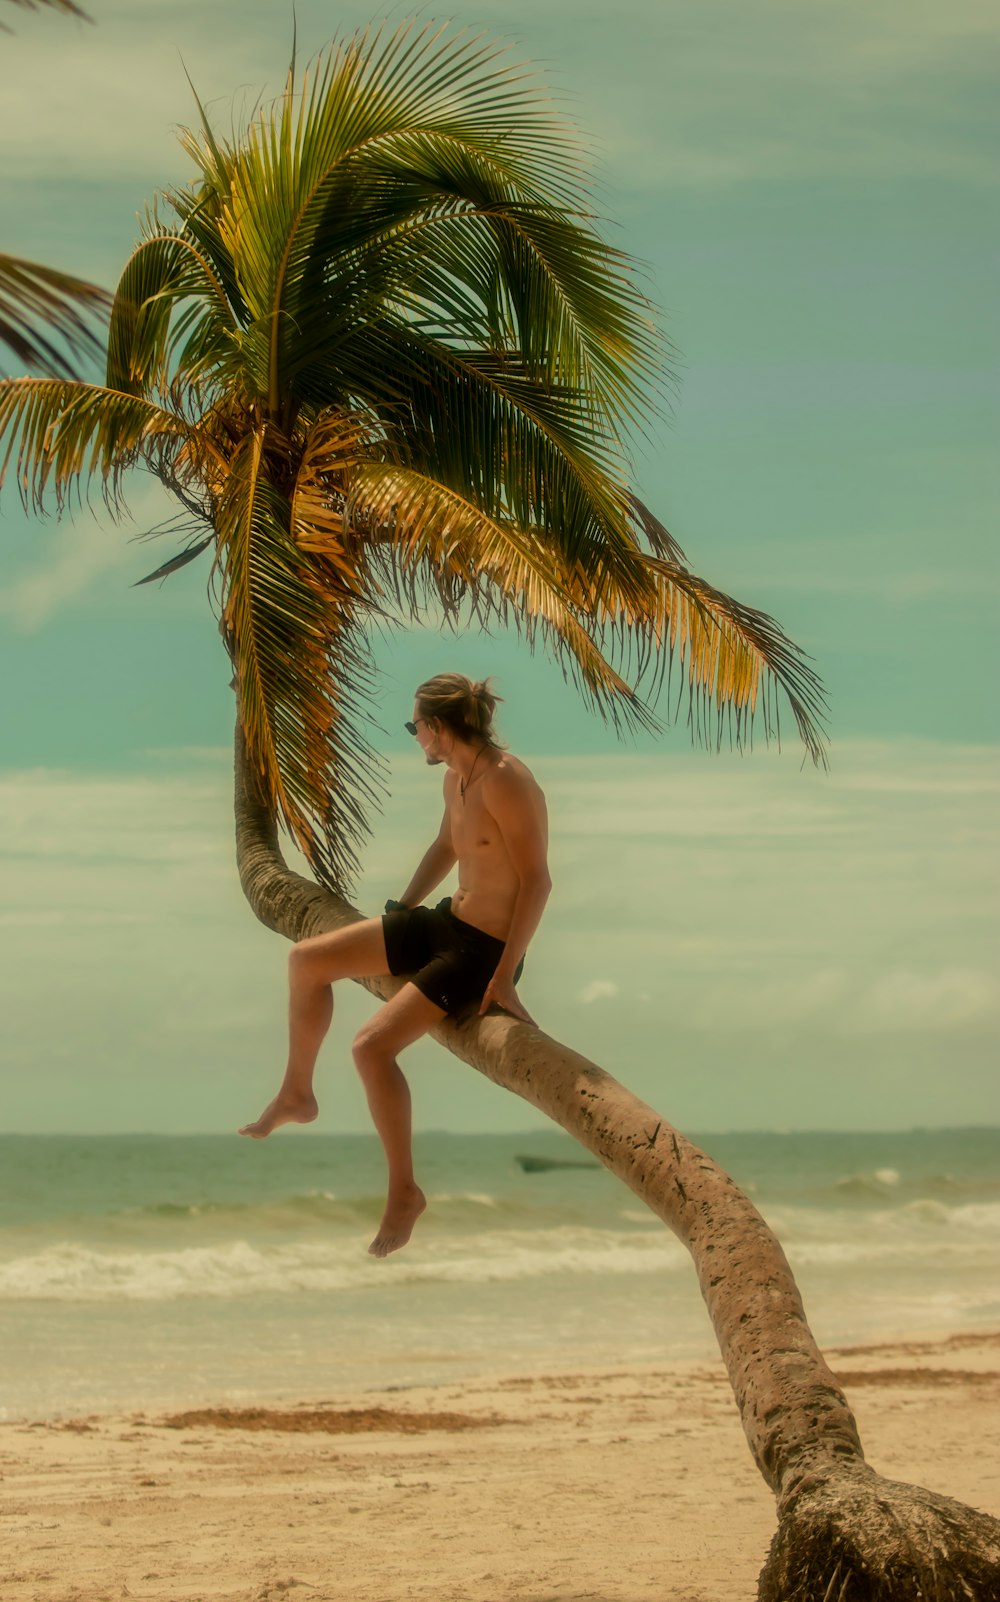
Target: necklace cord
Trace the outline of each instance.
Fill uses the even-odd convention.
[[[478,752],[470,770],[467,781],[460,779],[460,796],[464,804],[466,792],[468,788],[471,784],[472,778],[479,760],[486,748],[484,744]]]

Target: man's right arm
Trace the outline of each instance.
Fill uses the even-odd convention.
[[[438,836],[424,855],[399,903],[404,907],[411,908],[420,905],[433,889],[437,887],[455,864],[457,857],[452,844],[449,815],[447,805]]]

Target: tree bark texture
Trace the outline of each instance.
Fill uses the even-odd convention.
[[[754,1461],[778,1500],[779,1528],[761,1579],[760,1602],[1000,1602],[1000,1590],[969,1590],[960,1579],[951,1589],[929,1588],[935,1574],[961,1563],[966,1544],[979,1587],[990,1566],[1000,1564],[1000,1522],[925,1491],[883,1480],[866,1466],[854,1417],[808,1328],[800,1296],[781,1246],[751,1202],[716,1163],[607,1072],[537,1028],[498,1012],[481,1019],[475,1013],[444,1022],[432,1032],[441,1045],[500,1086],[521,1096],[557,1122],[615,1173],[681,1240],[693,1259]],[[347,925],[363,916],[340,897],[289,871],[281,855],[275,823],[260,793],[238,728],[236,750],[237,855],[242,886],[254,913],[266,926],[294,940]],[[396,992],[401,980],[359,980],[382,999]]]

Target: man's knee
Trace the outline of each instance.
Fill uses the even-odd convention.
[[[356,1067],[362,1076],[383,1064],[391,1054],[387,1049],[386,1044],[381,1038],[378,1030],[369,1023],[362,1026],[356,1035],[352,1044],[352,1053]]]
[[[307,939],[298,942],[292,946],[288,959],[289,977],[291,984],[296,985],[313,980],[315,976],[315,958],[310,948],[311,942]]]

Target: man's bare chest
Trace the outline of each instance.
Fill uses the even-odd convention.
[[[450,806],[450,823],[453,849],[460,860],[502,852],[502,843],[496,823],[477,792],[477,787],[472,785],[464,799],[457,793]]]

